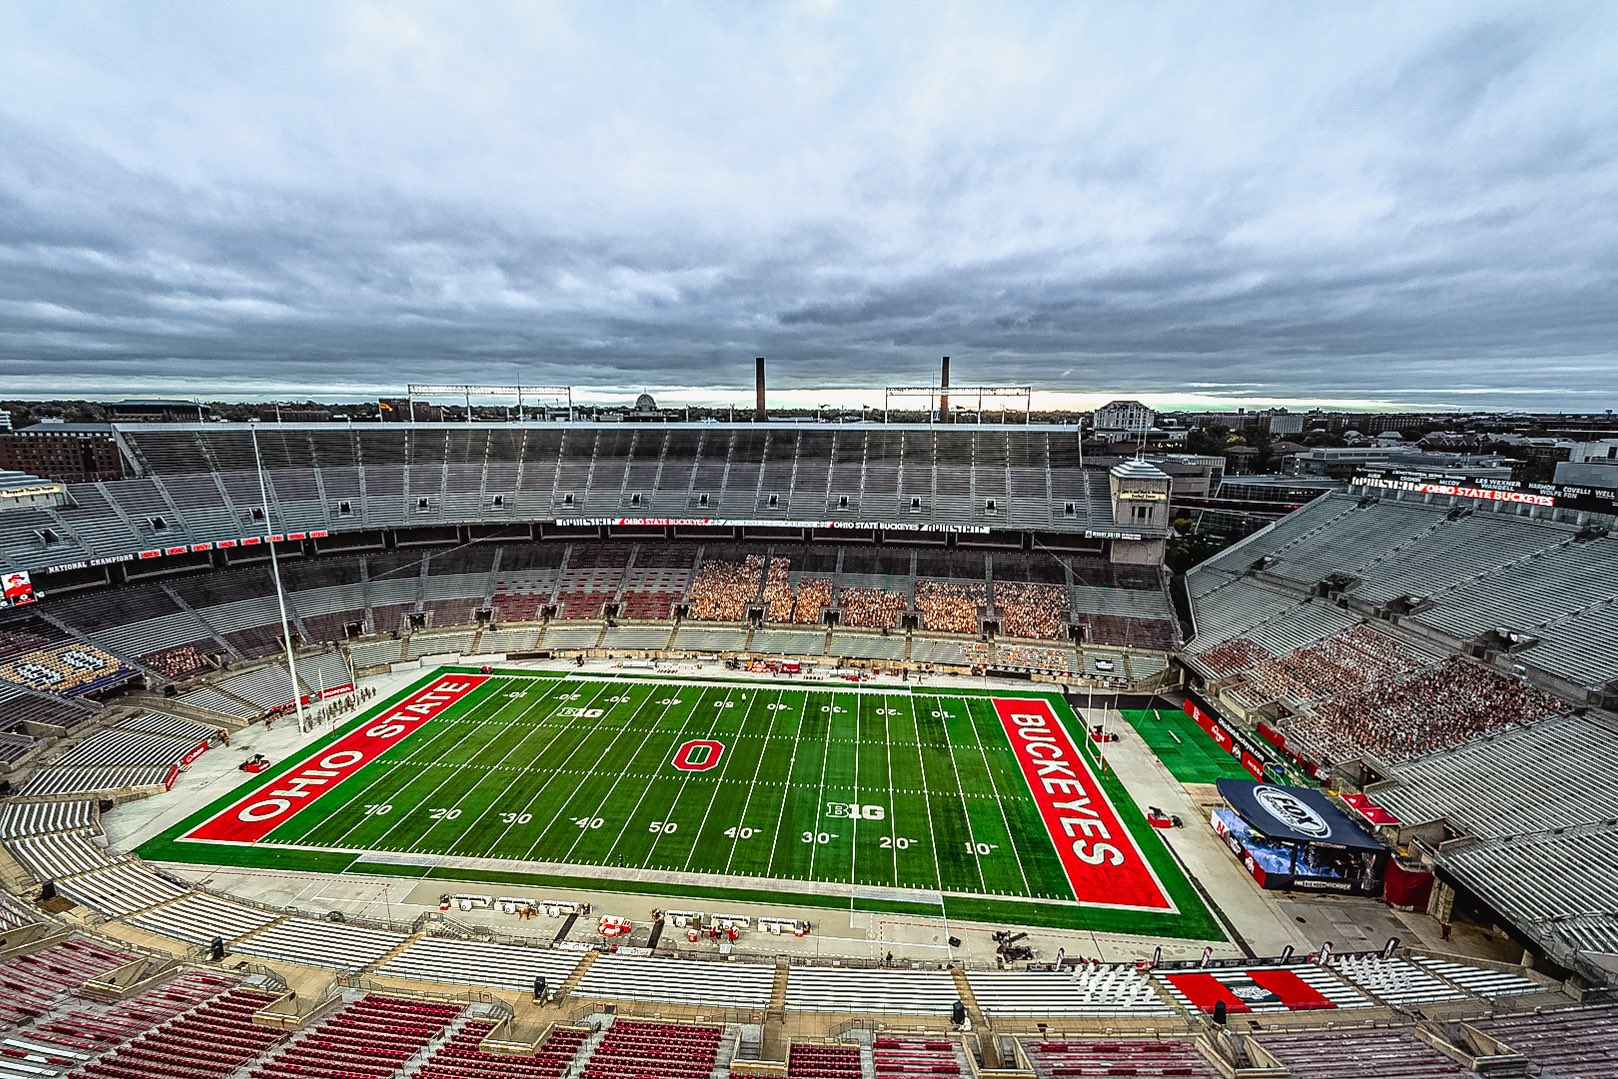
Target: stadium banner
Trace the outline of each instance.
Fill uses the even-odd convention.
[[[1366,465],[1357,469],[1350,483],[1356,486],[1467,498],[1472,500],[1573,510],[1608,515],[1618,514],[1618,489],[1549,483],[1527,483],[1498,479],[1460,478],[1455,476],[1414,470]]]
[[[964,525],[932,522],[905,522],[716,518],[632,517],[580,517],[576,518],[559,518],[550,523],[563,526],[602,527],[630,526],[671,527],[738,527],[807,528],[827,530],[882,530],[900,532],[931,532],[973,534],[987,534],[991,529],[987,526]]]
[[[332,744],[310,755],[304,761],[181,837],[186,840],[245,843],[259,842],[293,815],[385,753],[430,720],[444,713],[488,680],[488,676],[473,674],[451,674],[439,678]]]
[[[1263,761],[1239,742],[1233,734],[1216,719],[1197,705],[1189,696],[1184,702],[1184,710],[1219,747],[1236,758],[1243,768],[1261,782],[1265,777]]]
[[[0,608],[28,605],[35,602],[36,596],[30,572],[18,570],[5,572],[3,576],[3,598],[0,598]]]
[[[1174,910],[1173,905],[1089,766],[1047,702],[1037,699],[997,698],[992,701],[1075,896],[1080,904],[1148,910]]]

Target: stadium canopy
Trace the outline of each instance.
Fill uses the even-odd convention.
[[[1283,786],[1232,779],[1219,779],[1216,785],[1219,794],[1253,830],[1271,839],[1309,845],[1330,846],[1357,850],[1382,851],[1384,846],[1362,829],[1320,792],[1308,788]]]

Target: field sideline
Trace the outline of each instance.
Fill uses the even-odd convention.
[[[1206,939],[1223,937],[1194,887],[1113,776],[1101,774],[1080,723],[1057,695],[503,671],[488,677],[447,669],[430,676],[151,841],[139,853],[156,860],[406,875],[501,884],[618,890],[657,895],[740,899]],[[1070,754],[1079,779],[1058,790],[1093,789],[1105,819],[1063,822],[1056,805],[1078,805],[1031,789],[1056,766],[1033,758]],[[1029,736],[1048,742],[1029,757]]]

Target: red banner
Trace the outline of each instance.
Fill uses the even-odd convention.
[[[431,719],[443,713],[487,680],[487,675],[446,675],[391,707],[364,726],[353,731],[183,836],[183,839],[248,843],[260,841],[279,825],[379,757]]]
[[[1175,909],[1082,755],[1046,702],[1032,699],[994,699],[997,712],[1077,900],[1085,904],[1153,910]]]
[[[179,764],[183,766],[188,766],[193,763],[208,751],[209,747],[209,742],[204,740],[181,757]]]

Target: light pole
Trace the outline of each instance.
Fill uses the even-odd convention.
[[[285,595],[279,573],[274,530],[270,515],[267,494],[267,481],[257,438],[257,420],[250,422],[250,430],[261,491],[261,509],[266,530],[266,539],[269,545],[272,569],[288,672],[292,680],[292,700],[300,733],[307,733],[306,717],[302,704],[290,632]]]

